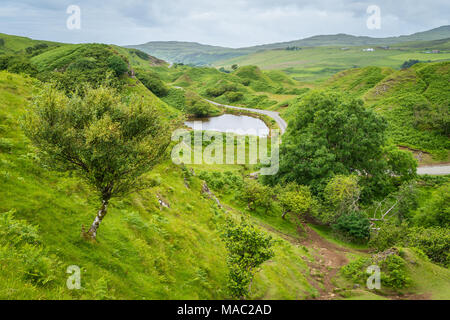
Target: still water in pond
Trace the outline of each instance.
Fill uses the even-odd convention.
[[[252,117],[243,115],[224,114],[220,116],[207,118],[195,119],[190,120],[185,122],[185,125],[195,130],[211,131],[226,132],[230,132],[238,134],[242,134],[247,135],[247,134],[256,135],[260,137],[266,137],[269,133],[269,129],[263,121],[257,118]],[[197,126],[193,125],[197,122]]]

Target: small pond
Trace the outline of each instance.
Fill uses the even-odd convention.
[[[225,114],[220,116],[214,117],[194,119],[185,122],[185,125],[195,130],[211,131],[224,132],[230,132],[238,134],[249,134],[256,135],[260,137],[267,137],[269,134],[269,129],[265,123],[261,119],[243,115]],[[199,126],[193,126],[195,122]]]

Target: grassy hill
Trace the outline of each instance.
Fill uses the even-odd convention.
[[[235,198],[229,188],[213,188],[226,209],[219,209],[215,202],[202,192],[203,180],[199,178],[207,172],[213,177],[226,171],[238,176],[244,173],[244,167],[231,165],[218,169],[213,166],[199,165],[191,166],[197,174],[186,177],[186,171],[167,160],[144,177],[154,186],[113,201],[100,230],[97,243],[88,242],[80,236],[81,225],[88,225],[94,217],[98,203],[88,186],[75,176],[64,172],[55,172],[41,166],[36,161],[32,147],[22,133],[19,122],[33,93],[41,84],[35,79],[0,71],[0,198],[0,299],[223,299],[229,297],[225,289],[227,272],[225,247],[219,236],[226,216],[236,219],[246,214],[262,230],[275,238],[275,257],[263,264],[253,283],[251,299],[302,299],[316,297],[330,297],[331,289],[336,299],[370,299],[391,298],[393,293],[375,293],[362,289],[354,290],[352,283],[339,276],[335,280],[322,274],[326,269],[323,248],[331,245],[328,241],[336,242],[332,237],[305,239],[295,221],[280,219],[281,209],[276,206],[268,212],[249,212],[246,204]],[[408,261],[409,274],[414,278],[413,286],[406,291],[413,294],[426,294],[434,298],[448,298],[445,284],[450,272],[416,256]],[[337,248],[342,261],[367,256],[366,252],[339,240]],[[73,265],[81,267],[82,290],[68,290],[66,268]],[[129,86],[132,91],[148,96],[149,103],[163,103],[142,86]],[[260,73],[255,69],[240,71],[251,78]],[[170,206],[162,207],[157,199],[161,199]],[[334,270],[342,266],[332,264]]]
[[[129,48],[135,48],[141,50],[166,61],[169,61],[173,63],[180,63],[198,65],[207,65],[219,60],[223,60],[232,58],[246,54],[246,50],[236,50],[229,48],[199,44],[200,43],[170,41],[164,42],[157,41],[159,42],[150,42],[139,45],[126,46]]]
[[[228,297],[225,291],[226,272],[225,247],[219,238],[220,224],[226,214],[218,209],[213,201],[202,195],[202,180],[192,176],[188,189],[185,185],[183,171],[169,160],[159,166],[147,177],[156,186],[112,203],[110,213],[105,220],[97,244],[88,243],[80,237],[81,225],[88,225],[95,215],[97,200],[91,194],[90,189],[78,179],[68,174],[51,172],[37,165],[31,155],[32,149],[22,133],[18,123],[33,92],[35,80],[4,72],[0,72],[0,110],[1,134],[0,155],[1,177],[0,232],[0,298],[5,299],[221,299]],[[307,252],[273,234],[278,240],[275,250],[277,256],[267,263],[254,282],[254,298],[278,299],[292,299],[305,297],[314,294],[315,290],[306,280],[307,266],[302,257],[308,256]],[[82,267],[82,291],[71,291],[66,288],[66,268],[72,264]],[[157,196],[170,204],[170,208],[160,208]],[[233,215],[241,215],[237,210]]]
[[[385,117],[390,123],[389,132],[392,139],[397,144],[429,152],[442,159],[447,159],[450,146],[448,135],[448,122],[450,111],[449,101],[450,97],[446,88],[450,80],[450,62],[416,64],[409,69],[397,71],[388,68],[368,67],[361,69],[352,69],[339,73],[323,84],[323,88],[342,91],[351,96],[362,98],[368,107],[374,109]]]
[[[215,62],[215,66],[229,68],[232,64],[245,65],[255,65],[264,70],[281,70],[297,80],[305,82],[309,82],[322,81],[338,72],[353,68],[360,68],[369,66],[388,67],[399,69],[405,61],[413,59],[423,61],[441,61],[450,59],[450,53],[448,50],[450,43],[449,38],[445,40],[418,42],[407,42],[400,44],[394,45],[389,48],[376,46],[373,52],[368,52],[362,51],[368,46],[350,46],[345,48],[333,46],[304,47],[300,50],[295,51],[282,49],[266,50],[235,58],[224,61],[219,61]],[[440,53],[425,53],[431,50],[440,50]]]
[[[5,53],[18,53],[27,49],[25,48],[32,47],[38,45],[44,45],[50,48],[58,46],[62,44],[59,43],[48,41],[35,40],[25,37],[11,35],[0,33],[0,54]]]
[[[214,46],[205,45],[197,43],[186,42],[168,41],[149,42],[145,44],[128,46],[141,50],[166,61],[197,65],[229,65],[228,60],[233,59],[232,61],[237,62],[241,65],[255,64],[261,67],[264,66],[254,63],[247,63],[248,59],[247,55],[251,55],[266,51],[282,49],[289,47],[319,47],[342,46],[383,46],[406,42],[417,41],[429,41],[450,38],[450,26],[444,26],[434,29],[409,35],[396,37],[376,38],[343,34],[329,35],[320,35],[293,41],[241,48],[236,49]],[[221,63],[218,61],[227,61],[227,63]]]

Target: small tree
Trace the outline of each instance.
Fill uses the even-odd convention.
[[[236,71],[238,69],[238,65],[237,64],[233,64],[231,67],[233,71]]]
[[[261,184],[257,181],[252,179],[246,179],[244,183],[244,187],[242,195],[242,199],[247,202],[248,207],[251,211],[255,211],[258,207],[260,208],[264,208],[266,212],[271,208],[273,200],[273,191],[269,186],[265,186]]]
[[[300,186],[295,183],[291,183],[284,187],[281,191],[277,197],[282,208],[283,212],[282,218],[284,219],[288,213],[293,213],[297,216],[300,217],[310,211],[314,203],[314,200],[308,187],[304,186]]]
[[[54,87],[47,85],[33,101],[30,109],[23,121],[23,128],[27,136],[41,152],[42,158],[52,166],[64,170],[75,171],[89,184],[94,188],[100,199],[102,204],[87,234],[95,240],[98,228],[106,214],[109,201],[113,197],[121,196],[131,191],[145,186],[141,176],[161,160],[170,141],[170,129],[153,107],[146,105],[142,99],[136,96],[131,96],[124,99],[111,89],[101,87],[97,89],[85,88],[82,96],[76,94],[71,98],[58,91]]]
[[[222,235],[226,246],[228,250],[228,254],[229,278],[228,287],[233,297],[242,299],[248,296],[253,278],[261,264],[273,257],[274,253],[272,249],[273,241],[271,237],[257,229],[244,219],[238,224],[229,218],[225,231]]]
[[[337,175],[329,181],[324,191],[324,196],[331,212],[327,215],[326,222],[334,222],[342,215],[349,212],[358,211],[358,202],[360,197],[361,191],[358,185],[358,176],[351,176]]]

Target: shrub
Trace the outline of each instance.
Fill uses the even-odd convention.
[[[260,184],[259,182],[253,179],[246,179],[244,182],[244,186],[241,198],[247,203],[249,210],[254,211],[258,208],[263,208],[267,212],[271,208],[272,204],[273,190],[271,187]]]
[[[405,246],[415,247],[421,250],[434,262],[446,267],[450,267],[450,229],[437,227],[426,228],[420,227],[415,227],[410,229],[404,242]]]
[[[386,259],[381,261],[379,265],[382,271],[381,274],[381,284],[392,288],[399,289],[406,287],[411,283],[411,280],[407,274],[406,267],[406,263],[404,259],[397,255],[389,255]]]
[[[148,72],[146,72],[140,71],[136,73],[136,77],[142,82],[142,84],[155,94],[156,96],[161,97],[165,97],[169,93],[169,89],[167,87],[157,74]]]
[[[337,231],[347,237],[351,239],[359,242],[368,240],[370,236],[370,221],[363,212],[353,212],[341,215],[333,225],[333,229]]]
[[[304,186],[300,186],[294,183],[291,183],[286,186],[277,192],[277,197],[282,208],[283,212],[283,218],[289,213],[293,213],[297,216],[300,217],[311,212],[315,203],[315,201],[308,187]]]
[[[380,267],[381,275],[381,284],[387,287],[397,289],[405,288],[411,284],[411,280],[407,273],[406,263],[404,259],[389,250],[387,252],[371,258],[360,258],[348,264],[341,269],[341,273],[347,278],[356,283],[365,284],[370,275],[366,271],[369,266],[373,265],[377,265]]]
[[[270,236],[260,231],[244,219],[238,224],[229,219],[226,228],[222,235],[224,241],[228,251],[228,257],[227,261],[229,266],[228,287],[231,294],[234,298],[243,298],[248,297],[250,289],[251,282],[260,265],[275,255],[272,249],[273,241]]]
[[[407,235],[408,229],[406,224],[398,224],[393,221],[388,220],[383,222],[379,226],[380,230],[376,232],[372,233],[369,243],[369,246],[375,249],[380,252],[392,247],[397,244],[402,243]]]
[[[330,211],[324,218],[325,222],[336,222],[342,214],[354,211],[358,209],[358,203],[361,192],[361,190],[358,184],[358,177],[353,175],[352,176],[338,175],[330,180],[326,186],[324,192],[324,197],[329,207]]]
[[[416,214],[413,219],[414,223],[418,226],[429,227],[443,227],[450,228],[450,183],[446,183],[446,184],[436,189],[432,194],[418,210]]]
[[[113,70],[116,75],[116,76],[120,76],[127,72],[128,70],[128,66],[126,62],[123,59],[116,55],[111,55],[107,60],[108,67]]]
[[[236,102],[242,100],[244,96],[243,93],[239,92],[228,92],[225,94],[225,98],[230,102]]]

